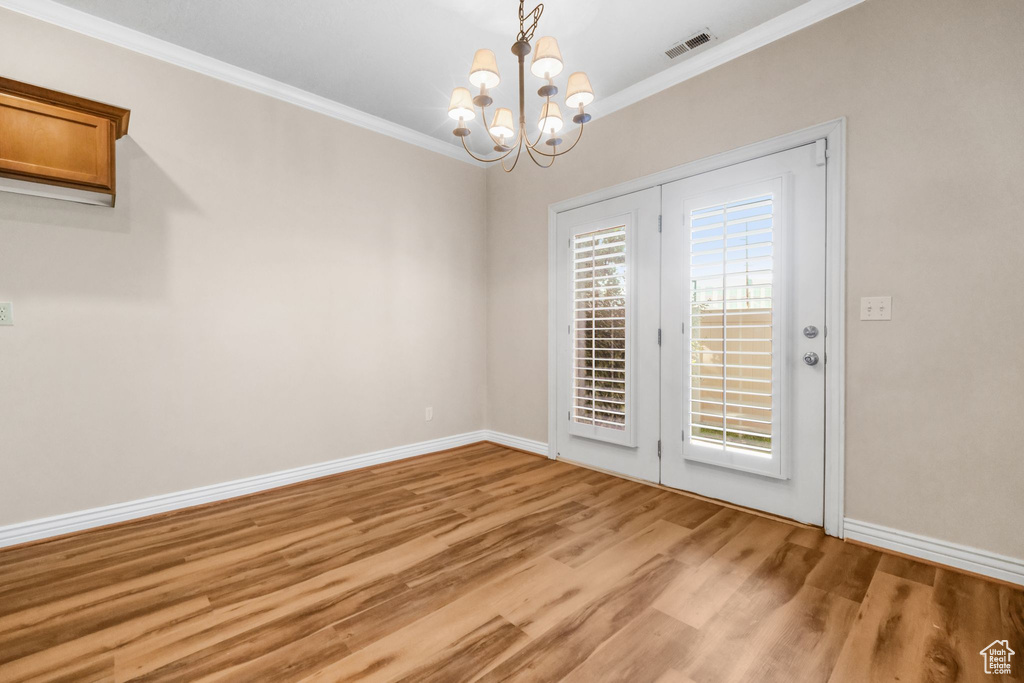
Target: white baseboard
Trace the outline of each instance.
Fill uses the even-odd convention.
[[[5,547],[174,510],[235,497],[342,472],[453,448],[483,441],[502,443],[495,434],[485,429],[453,436],[342,458],[327,462],[166,494],[0,527],[0,547]],[[526,441],[507,436],[510,441]]]
[[[548,457],[548,444],[491,430],[478,430],[448,437],[342,458],[332,461],[121,503],[0,527],[0,548],[235,497],[321,477],[467,445],[487,441]],[[845,518],[844,523],[845,538],[1024,586],[1024,561],[995,553],[856,520]]]
[[[1024,586],[1024,560],[1009,557],[987,551],[847,518],[844,520],[845,538],[911,556]]]
[[[490,441],[501,445],[525,451],[546,457],[549,457],[548,443],[528,439],[490,430],[484,430],[484,440]]]

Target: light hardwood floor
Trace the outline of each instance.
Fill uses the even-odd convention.
[[[647,681],[699,683],[725,681],[996,681],[983,673],[980,650],[994,639],[1007,639],[1024,659],[1024,591],[840,542],[819,532],[492,445],[480,444],[0,552],[0,681],[351,681]],[[1010,680],[1022,680],[1020,659]]]

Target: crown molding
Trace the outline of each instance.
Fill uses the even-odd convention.
[[[478,162],[467,156],[460,147],[329,99],[92,15],[49,0],[0,0],[0,7],[208,76],[296,105],[449,157],[474,166],[487,168],[489,164]],[[610,114],[854,6],[864,0],[811,0],[735,37],[713,46],[686,60],[596,102],[589,109],[595,119]]]
[[[0,0],[0,7],[208,76],[349,123],[475,166],[486,166],[468,157],[461,148],[420,132],[353,108],[332,100],[143,33],[50,0]]]
[[[710,47],[674,66],[670,67],[618,92],[594,102],[588,109],[595,119],[612,113],[735,59],[863,2],[865,0],[810,0],[805,3],[741,34]]]

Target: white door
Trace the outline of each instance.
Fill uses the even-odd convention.
[[[557,457],[644,480],[659,481],[658,440],[660,436],[658,319],[659,315],[660,264],[658,221],[660,210],[660,188],[654,188],[557,214],[557,298],[556,329],[557,416],[556,445]]]
[[[825,312],[825,163],[812,144],[663,185],[662,322],[666,334],[662,348],[662,484],[818,525],[823,523],[824,486]]]

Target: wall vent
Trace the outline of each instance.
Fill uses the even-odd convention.
[[[717,38],[706,27],[704,30],[692,35],[684,40],[678,42],[668,49],[665,53],[671,60],[702,46],[708,44]]]

